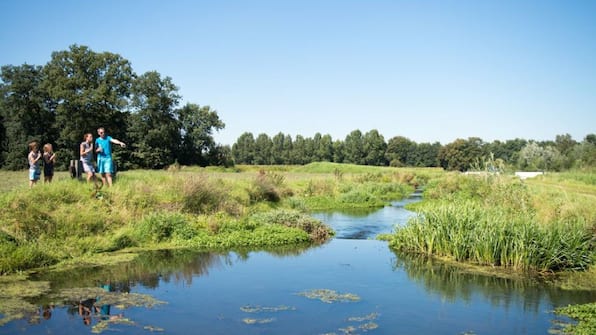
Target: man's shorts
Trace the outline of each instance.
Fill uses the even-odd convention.
[[[111,157],[100,157],[102,156],[98,157],[97,168],[97,172],[101,174],[108,173],[113,174],[114,171],[112,159]]]

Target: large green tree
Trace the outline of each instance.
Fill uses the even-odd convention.
[[[383,136],[375,129],[373,129],[364,134],[363,139],[364,161],[366,165],[382,166],[387,165],[385,157],[387,146]]]
[[[331,136],[332,135],[326,134],[320,138],[320,141],[318,141],[318,145],[316,149],[316,154],[317,158],[319,161],[323,161],[332,162],[333,160],[333,140]]]
[[[151,168],[162,168],[173,163],[177,156],[181,142],[180,126],[175,112],[180,98],[177,88],[169,77],[162,78],[159,73],[152,71],[137,77],[132,86],[132,110],[129,118],[128,137],[131,149],[131,161],[134,167]]]
[[[386,155],[386,159],[389,161],[391,166],[415,166],[414,158],[417,147],[416,143],[408,138],[401,136],[395,136],[390,139],[387,143]]]
[[[255,140],[253,134],[250,132],[242,133],[232,147],[232,155],[236,163],[243,164],[254,164],[255,150]]]
[[[269,165],[273,163],[272,154],[272,148],[273,144],[272,141],[268,135],[264,133],[260,133],[257,137],[255,141],[255,148],[254,163],[258,165]]]
[[[54,107],[43,85],[43,78],[42,67],[24,64],[20,66],[2,66],[0,71],[0,117],[2,121],[2,129],[3,139],[0,145],[2,152],[0,160],[4,168],[16,170],[27,166],[26,156],[28,151],[27,142],[34,140],[39,141],[41,145],[48,142],[54,144],[57,138],[55,123]]]
[[[365,165],[366,161],[366,153],[364,150],[364,142],[362,132],[359,130],[354,130],[347,135],[344,141],[343,154],[344,152],[343,162],[346,163]]]
[[[59,125],[59,136],[56,141],[63,161],[70,159],[77,159],[79,155],[78,149],[84,133],[89,132],[95,133],[96,129],[101,126],[105,127],[108,133],[119,139],[124,138],[126,133],[126,108],[129,104],[129,100],[133,78],[133,72],[130,63],[120,55],[108,52],[97,53],[85,46],[73,45],[68,50],[53,52],[50,61],[44,67],[44,88],[49,94],[55,105],[56,124]]]
[[[289,156],[291,149],[291,138],[289,135],[287,136],[281,132],[280,132],[274,136],[273,135],[271,151],[272,161],[273,164],[289,164],[290,160],[289,161]]]
[[[179,156],[180,163],[188,165],[197,164],[203,166],[212,164],[221,165],[216,162],[221,162],[225,165],[232,165],[231,151],[230,147],[220,146],[217,145],[213,137],[213,133],[224,128],[225,124],[219,117],[216,111],[212,110],[210,106],[201,106],[189,103],[177,111],[182,130],[182,151]]]
[[[555,171],[560,170],[563,164],[563,157],[555,147],[551,145],[541,145],[531,140],[519,153],[518,167],[523,170],[536,171],[536,170],[545,171]]]
[[[442,147],[438,141],[433,143],[420,143],[416,145],[415,156],[412,162],[414,166],[421,167],[438,167],[439,165],[438,155]]]
[[[574,155],[576,158],[575,166],[581,168],[596,167],[596,134],[588,134],[580,144],[575,147],[574,151],[575,151]]]
[[[471,137],[465,140],[463,139],[458,139],[442,147],[438,156],[440,164],[445,170],[453,170],[466,171],[479,159],[485,156],[484,145],[483,141],[477,137]]]
[[[311,162],[311,157],[308,156],[307,151],[307,142],[305,138],[301,135],[296,135],[293,144],[291,154],[291,164],[306,164]]]

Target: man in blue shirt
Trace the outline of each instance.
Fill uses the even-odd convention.
[[[97,131],[99,136],[95,141],[95,145],[97,156],[97,172],[101,174],[103,184],[112,187],[112,175],[114,172],[114,167],[112,159],[112,153],[111,142],[125,148],[125,143],[106,135],[104,127],[100,127]]]

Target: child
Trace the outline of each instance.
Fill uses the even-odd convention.
[[[96,188],[98,187],[98,182],[95,176],[95,170],[93,166],[93,135],[90,133],[86,133],[83,138],[84,140],[80,145],[80,159],[82,163],[83,169],[87,175],[87,182],[90,182],[93,178]]]
[[[43,148],[44,152],[43,155],[44,167],[43,172],[44,170],[44,183],[46,182],[51,183],[54,173],[54,166],[56,154],[53,152],[53,148],[52,144],[48,143],[46,144],[45,144]]]
[[[40,164],[39,160],[43,157],[42,156],[39,151],[39,146],[38,142],[34,141],[29,144],[29,149],[30,151],[28,155],[29,169],[29,185],[31,189],[35,183],[39,180],[41,172],[40,169]]]

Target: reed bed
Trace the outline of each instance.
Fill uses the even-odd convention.
[[[446,185],[436,184],[429,194],[440,194],[441,199],[428,202],[418,207],[418,216],[409,221],[407,225],[398,228],[390,243],[392,248],[403,251],[451,258],[457,261],[474,263],[484,265],[501,266],[518,270],[546,272],[566,270],[586,270],[594,261],[595,242],[592,223],[583,216],[565,216],[553,217],[547,222],[538,221],[536,205],[549,206],[549,201],[538,202],[532,198],[532,193],[519,181],[497,177],[489,178],[461,177],[461,183],[454,182],[453,176],[445,180]]]

